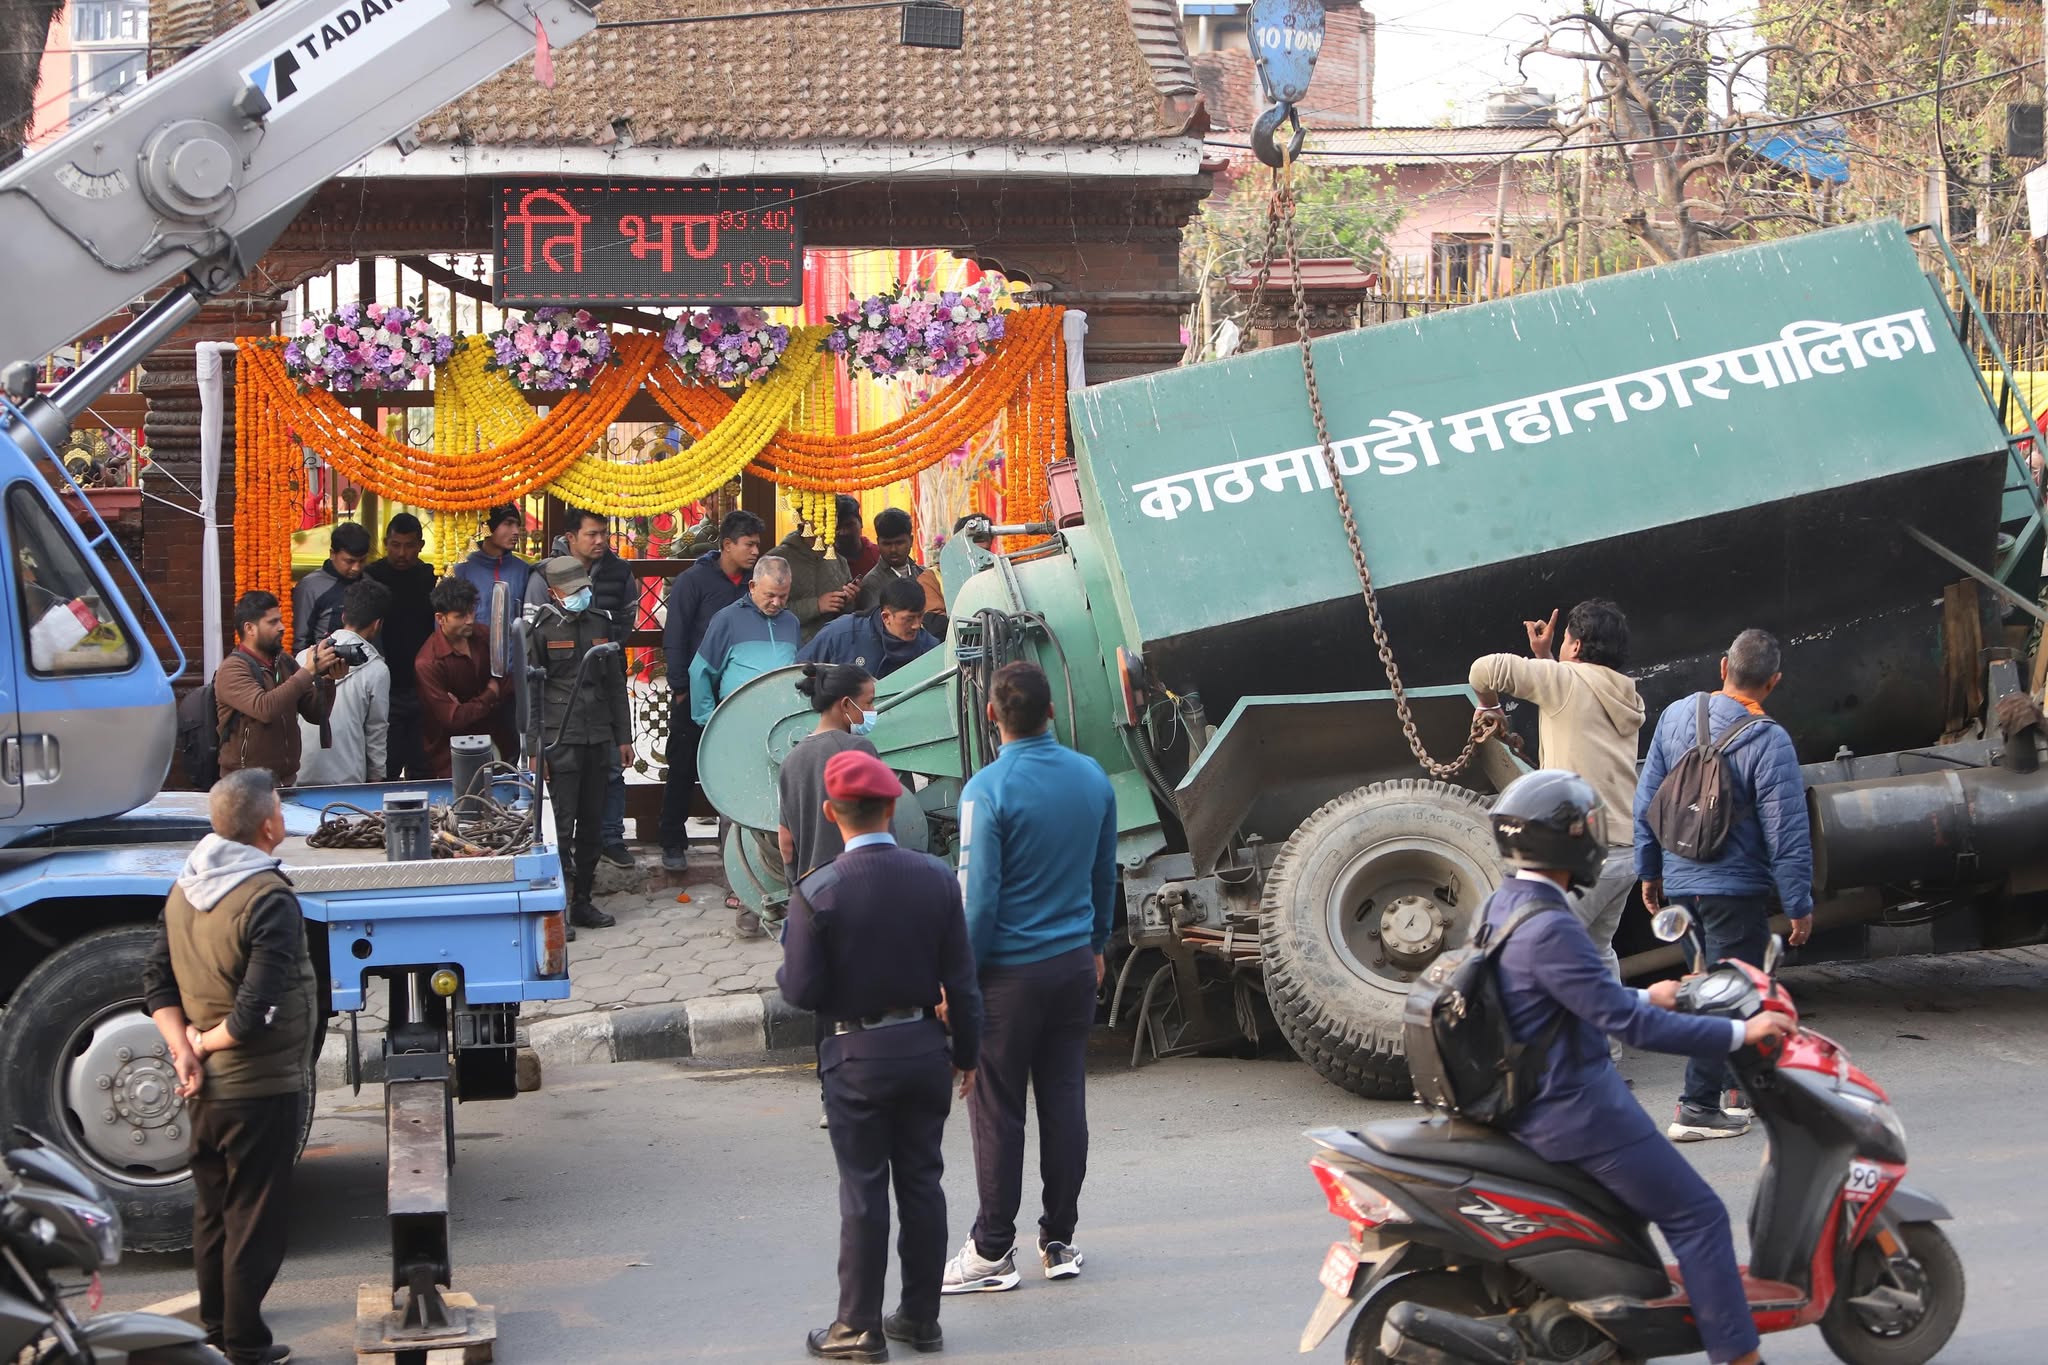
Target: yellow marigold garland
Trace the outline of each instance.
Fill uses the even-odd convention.
[[[766,381],[749,387],[722,419],[688,448],[660,462],[629,464],[589,455],[575,462],[551,485],[556,494],[571,504],[612,515],[644,515],[683,506],[696,501],[735,478],[785,424],[808,389],[821,360],[820,344],[829,328],[795,328],[781,361]],[[657,394],[679,382],[673,372],[659,366],[649,378],[649,389]]]

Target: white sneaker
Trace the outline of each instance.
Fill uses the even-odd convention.
[[[981,1258],[971,1237],[959,1253],[946,1264],[941,1285],[942,1294],[956,1294],[1006,1291],[1018,1287],[1021,1278],[1016,1266],[1014,1246],[999,1259],[992,1261]]]
[[[1070,1244],[1058,1242],[1050,1242],[1040,1239],[1037,1244],[1046,1279],[1051,1280],[1078,1277],[1084,1262],[1084,1254]]]

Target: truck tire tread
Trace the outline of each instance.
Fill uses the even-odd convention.
[[[1467,789],[1434,780],[1402,779],[1359,787],[1330,800],[1303,821],[1286,842],[1266,875],[1261,908],[1261,955],[1267,1000],[1283,1035],[1292,1048],[1322,1076],[1354,1094],[1373,1099],[1404,1099],[1412,1096],[1412,1083],[1405,1057],[1399,997],[1389,995],[1382,1009],[1358,1009],[1346,1005],[1370,1004],[1379,991],[1305,960],[1291,940],[1296,928],[1298,884],[1309,855],[1349,817],[1372,806],[1406,801],[1482,817],[1489,799]]]
[[[54,951],[31,971],[9,1000],[4,1025],[0,1025],[0,1123],[26,1125],[46,1139],[74,1151],[70,1133],[53,1109],[49,1086],[58,1029],[32,1030],[26,1024],[44,1011],[61,1010],[85,1018],[109,1001],[110,981],[131,980],[133,994],[140,996],[140,968],[154,944],[155,925],[123,925],[94,932]],[[192,1245],[190,1178],[160,1186],[111,1185],[96,1167],[88,1170],[120,1207],[126,1250],[140,1252],[176,1252]]]

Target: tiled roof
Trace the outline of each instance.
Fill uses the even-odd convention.
[[[421,123],[422,142],[496,146],[610,146],[626,128],[634,144],[651,147],[742,147],[854,141],[980,141],[1033,144],[1137,142],[1187,132],[1198,107],[1176,23],[1162,27],[1152,12],[1171,19],[1168,0],[965,0],[965,47],[960,52],[899,47],[896,9],[599,32],[554,53],[555,88],[537,85],[528,58]],[[757,0],[606,0],[598,12],[602,22],[772,9]]]

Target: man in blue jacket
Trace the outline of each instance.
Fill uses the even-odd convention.
[[[1529,1043],[1555,1030],[1540,1083],[1510,1124],[1513,1136],[1547,1160],[1577,1166],[1641,1217],[1658,1225],[1676,1256],[1707,1357],[1718,1365],[1760,1365],[1757,1331],[1747,1305],[1725,1206],[1704,1179],[1666,1142],[1630,1092],[1609,1056],[1605,1040],[1618,1037],[1632,1048],[1708,1058],[1723,1066],[1730,1051],[1793,1031],[1787,1016],[1763,1011],[1745,1021],[1673,1013],[1679,983],[1667,979],[1642,992],[1616,983],[1566,894],[1598,883],[1606,852],[1604,812],[1591,785],[1573,773],[1551,769],[1525,775],[1503,791],[1490,816],[1498,849],[1516,873],[1488,899],[1482,919],[1497,934],[1518,915],[1527,914],[1496,957],[1499,984],[1514,1038]]]
[[[720,701],[751,678],[795,662],[800,626],[787,608],[792,575],[788,562],[770,554],[757,561],[747,596],[714,613],[690,665],[691,719],[701,730]]]
[[[1036,1249],[1047,1280],[1078,1276],[1084,1258],[1073,1242],[1088,1146],[1084,1085],[1086,1044],[1104,971],[1116,889],[1117,821],[1113,791],[1099,763],[1061,745],[1052,732],[1051,684],[1038,665],[1014,661],[997,671],[987,715],[1004,740],[998,758],[967,781],[959,805],[959,874],[983,1001],[982,1060],[969,1098],[980,1208],[970,1239],[945,1268],[944,1293],[992,1292],[1018,1286],[1014,1235],[1022,1195],[1026,1084],[1036,1098],[1044,1195]]]
[[[1749,628],[1738,635],[1721,661],[1723,689],[1709,698],[1709,728],[1716,743],[1739,723],[1750,722],[1730,743],[1723,757],[1738,805],[1726,841],[1712,862],[1696,862],[1661,848],[1647,817],[1658,788],[1687,751],[1700,743],[1697,694],[1671,704],[1661,716],[1638,782],[1634,803],[1636,866],[1645,904],[1652,912],[1668,901],[1686,906],[1702,928],[1708,961],[1732,958],[1760,965],[1769,939],[1770,902],[1774,891],[1790,922],[1788,942],[1803,945],[1811,934],[1813,862],[1803,779],[1792,740],[1783,728],[1765,717],[1763,704],[1782,678],[1778,640],[1765,631]],[[1689,1064],[1677,1114],[1667,1133],[1676,1142],[1740,1136],[1749,1130],[1747,1106],[1728,1103],[1735,1084],[1724,1062],[1698,1059]]]
[[[871,610],[842,616],[828,624],[799,651],[798,662],[849,664],[864,668],[879,680],[936,647],[939,641],[923,627],[926,598],[923,587],[914,579],[892,578],[881,587],[879,605]]]
[[[719,548],[706,552],[668,583],[663,644],[669,670],[672,703],[668,741],[666,786],[660,828],[663,868],[677,872],[687,867],[687,821],[697,785],[697,747],[702,734],[692,720],[687,673],[714,615],[747,594],[747,586],[767,532],[759,516],[738,508],[727,514],[719,525]]]
[[[834,1323],[809,1335],[809,1354],[826,1360],[886,1361],[888,1340],[903,1341],[922,1354],[943,1349],[939,1315],[947,1235],[942,1142],[954,1077],[966,1095],[977,1067],[980,1006],[957,884],[941,860],[897,847],[889,830],[901,784],[884,763],[868,751],[835,753],[823,769],[827,812],[845,840],[844,853],[802,879],[792,901],[778,983],[790,1005],[814,1012],[819,1021],[818,1065],[841,1186],[840,1303]],[[882,1316],[892,1182],[900,1215],[901,1309]]]
[[[508,503],[491,508],[487,516],[486,531],[473,552],[453,568],[453,573],[476,587],[479,597],[478,615],[489,625],[493,595],[497,585],[502,582],[507,588],[509,610],[518,612],[526,598],[533,567],[516,553],[525,531],[524,513],[516,503]]]

